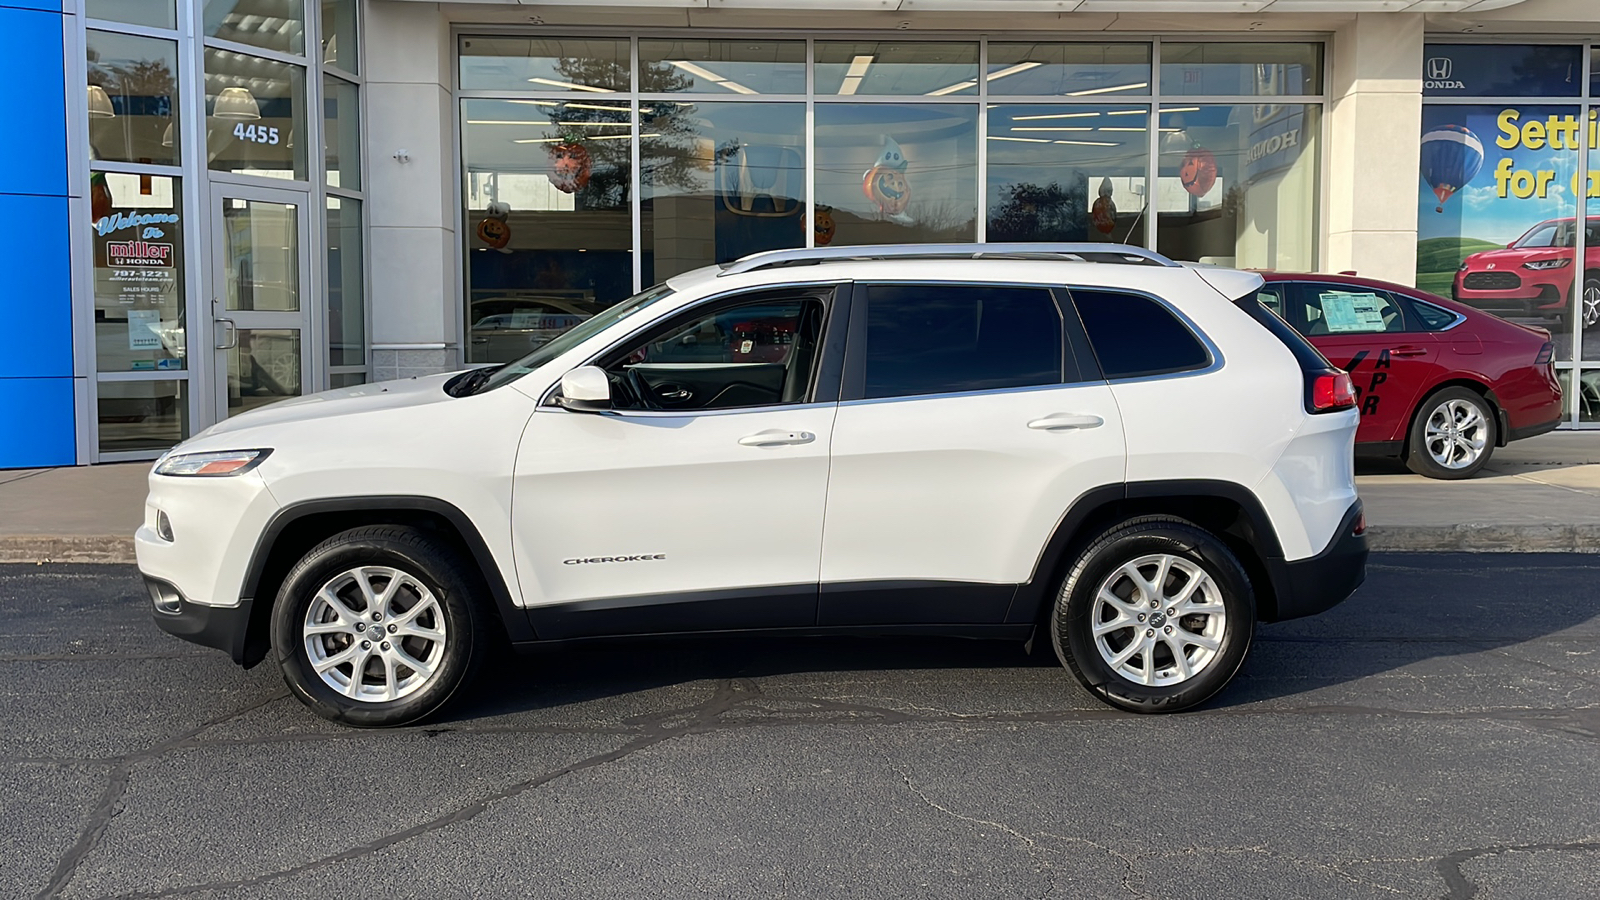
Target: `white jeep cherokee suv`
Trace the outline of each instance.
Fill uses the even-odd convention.
[[[361,727],[414,723],[462,693],[492,641],[527,646],[609,636],[743,630],[789,633],[911,633],[1026,640],[1043,630],[1063,663],[1099,698],[1130,711],[1180,711],[1214,696],[1242,665],[1256,624],[1314,614],[1342,601],[1363,581],[1367,551],[1351,461],[1357,418],[1349,378],[1256,301],[1257,274],[1176,264],[1152,252],[1109,244],[859,247],[771,252],[684,274],[602,312],[511,365],[344,389],[278,403],[215,425],[157,462],[136,550],[161,628],[253,665],[273,653],[294,694],[320,715]]]

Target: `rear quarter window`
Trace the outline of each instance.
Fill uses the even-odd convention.
[[[1188,326],[1163,304],[1147,296],[1117,291],[1073,288],[1070,293],[1105,377],[1109,379],[1140,377],[1177,373],[1205,368],[1212,361],[1209,352]]]

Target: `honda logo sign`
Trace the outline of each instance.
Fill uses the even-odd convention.
[[[1438,90],[1464,90],[1466,86],[1462,82],[1450,79],[1453,72],[1453,60],[1448,57],[1441,57],[1426,58],[1424,69],[1424,88]]]
[[[1453,69],[1453,61],[1447,57],[1435,57],[1427,59],[1426,64],[1427,77],[1434,80],[1444,80],[1449,78]]]

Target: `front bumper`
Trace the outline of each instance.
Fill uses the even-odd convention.
[[[1536,317],[1557,314],[1565,309],[1564,293],[1560,285],[1546,281],[1525,281],[1517,288],[1498,290],[1464,288],[1459,278],[1452,287],[1452,299],[1482,311],[1504,316]]]
[[[1346,513],[1328,546],[1315,556],[1299,560],[1267,559],[1266,563],[1277,601],[1275,613],[1269,621],[1280,621],[1314,615],[1325,611],[1345,600],[1364,582],[1369,548],[1365,533],[1355,534],[1355,525],[1364,513],[1361,501],[1357,500]]]
[[[267,649],[265,633],[251,634],[251,601],[247,599],[232,607],[211,606],[190,602],[174,584],[146,575],[144,579],[153,604],[152,614],[157,625],[165,632],[196,644],[224,651],[237,663],[250,667],[263,660]]]

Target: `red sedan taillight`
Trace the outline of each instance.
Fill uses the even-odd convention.
[[[1354,385],[1350,375],[1344,372],[1318,374],[1312,382],[1310,396],[1313,413],[1321,413],[1353,408],[1356,404]]]

